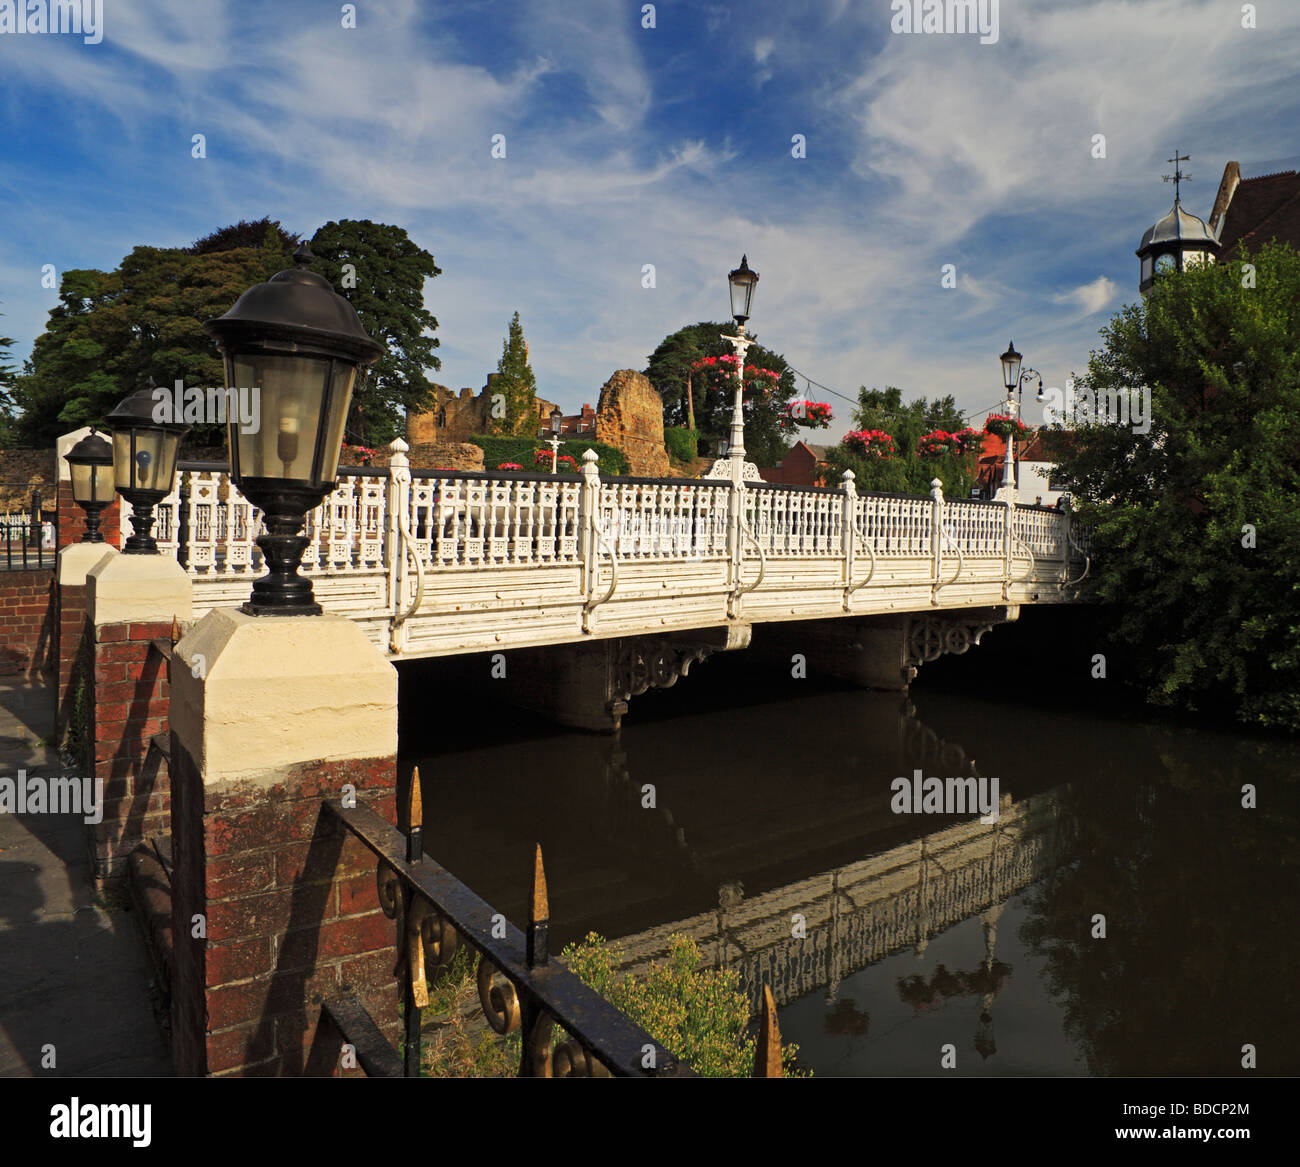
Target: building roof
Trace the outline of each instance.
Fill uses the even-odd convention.
[[[1212,229],[1201,219],[1182,208],[1180,201],[1176,198],[1172,208],[1167,214],[1143,234],[1137,253],[1140,255],[1149,248],[1164,244],[1177,243],[1204,244],[1212,250],[1218,250],[1218,242]]]
[[[1255,248],[1272,239],[1300,248],[1300,173],[1293,169],[1247,179],[1241,179],[1239,164],[1233,160],[1226,165],[1210,220],[1210,227],[1215,228],[1224,252],[1243,243],[1249,248]]]

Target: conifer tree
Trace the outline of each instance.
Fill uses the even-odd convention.
[[[503,343],[503,351],[497,367],[498,375],[491,388],[493,400],[490,412],[491,432],[499,435],[532,436],[537,424],[536,381],[528,359],[528,347],[524,337],[519,315],[517,310],[510,323],[508,337]],[[501,394],[503,400],[495,396]]]

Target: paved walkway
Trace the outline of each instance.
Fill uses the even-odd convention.
[[[133,916],[125,904],[104,902],[91,883],[84,822],[76,815],[21,815],[0,813],[0,1076],[153,1076],[171,1074],[170,1059],[151,1006],[151,968]],[[57,753],[40,743],[52,730],[51,694],[45,684],[0,676],[0,778],[15,779],[20,768],[37,775],[58,773]],[[52,1046],[54,1067],[42,1066],[48,1060]]]

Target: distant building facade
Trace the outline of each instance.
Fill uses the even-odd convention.
[[[776,467],[759,468],[759,473],[765,481],[782,484],[812,486],[817,484],[823,473],[828,447],[797,440]]]

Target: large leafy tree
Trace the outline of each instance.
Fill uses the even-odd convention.
[[[439,324],[424,304],[424,283],[442,273],[431,254],[412,241],[402,227],[363,220],[339,220],[325,224],[312,236],[311,245],[318,261],[312,268],[329,279],[337,291],[351,302],[368,333],[386,349],[372,368],[364,392],[356,397],[354,416],[349,422],[350,440],[369,447],[389,442],[403,431],[405,410],[425,410],[433,403],[433,385],[425,372],[442,368],[435,351],[441,343],[433,334]]]
[[[857,489],[928,495],[932,479],[940,478],[946,498],[966,498],[975,481],[976,448],[972,447],[965,453],[951,452],[936,456],[924,454],[921,439],[937,430],[952,434],[963,430],[966,425],[951,394],[933,401],[921,397],[905,402],[900,388],[887,385],[884,389],[860,387],[858,404],[852,416],[857,431],[882,431],[893,439],[893,456],[877,457],[863,451],[863,445],[851,438],[826,452],[831,471],[828,485],[837,485],[843,470],[853,469]]]
[[[1114,608],[1113,638],[1127,649],[1128,670],[1153,702],[1187,709],[1228,710],[1243,722],[1300,731],[1300,349],[1300,255],[1287,246],[1271,245],[1238,261],[1201,266],[1159,279],[1146,301],[1125,307],[1102,332],[1106,347],[1093,353],[1081,389],[1095,395],[1150,388],[1150,433],[1096,419],[1078,426],[1059,466],[1091,531],[1093,565],[1086,587]]]
[[[536,379],[529,363],[528,350],[518,311],[516,311],[509,325],[508,336],[503,342],[503,351],[497,367],[497,377],[492,384],[492,394],[503,394],[504,408],[500,417],[494,401],[490,419],[491,432],[499,435],[533,437],[537,426]]]
[[[203,322],[228,310],[242,292],[290,264],[290,259],[277,244],[194,254],[187,249],[136,247],[112,273],[87,268],[64,271],[58,303],[15,384],[13,399],[22,412],[17,424],[18,438],[26,444],[43,445],[69,429],[101,420],[121,399],[153,378],[157,385],[169,386],[177,379],[200,388],[224,383],[218,351],[204,330]],[[221,441],[219,426],[196,428],[193,441]]]
[[[198,255],[247,247],[267,247],[289,255],[297,249],[301,237],[284,229],[278,221],[264,217],[255,221],[242,220],[236,224],[226,226],[199,239],[186,250],[191,254]]]
[[[290,266],[300,237],[268,218],[226,226],[183,248],[136,247],[113,272],[77,268],[64,272],[58,303],[13,389],[13,403],[21,413],[15,424],[16,437],[25,444],[42,445],[72,428],[102,419],[121,399],[151,378],[164,387],[179,379],[189,386],[207,387],[223,383],[219,354],[202,323],[227,311],[247,288]],[[427,403],[430,389],[421,369],[439,365],[431,350],[439,343],[424,332],[437,324],[422,306],[424,281],[438,272],[431,256],[413,244],[399,227],[344,221],[322,227],[312,243],[319,258],[314,268],[331,279],[339,293],[351,298],[368,332],[386,346],[349,425],[350,440],[363,444],[387,441],[400,429],[402,408]],[[192,444],[221,444],[225,438],[220,426],[198,426],[190,434]]]
[[[721,381],[694,367],[703,359],[732,355],[732,347],[722,339],[722,333],[734,333],[734,325],[702,322],[684,327],[664,338],[649,358],[645,374],[663,398],[665,426],[686,426],[690,420],[692,398],[695,427],[702,437],[716,440],[729,434],[734,395],[721,386]],[[757,343],[749,348],[745,363],[778,373],[775,383],[747,393],[744,399],[746,457],[761,467],[778,464],[791,445],[787,437],[792,429],[781,408],[794,398],[796,391],[794,375],[782,356]]]

